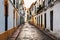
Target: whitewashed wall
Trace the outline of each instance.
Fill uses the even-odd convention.
[[[4,0],[0,0],[0,34],[5,31],[5,21],[4,10]]]
[[[46,28],[50,30],[50,10],[49,8],[46,12]]]
[[[10,2],[8,0],[9,6],[8,11],[9,9],[8,14],[8,30],[12,28],[13,28],[13,10],[14,8]]]
[[[56,32],[60,33],[60,3],[59,3],[55,5],[53,9],[54,11],[54,18],[53,21],[54,19],[53,24],[54,28],[54,32]]]
[[[0,0],[0,34],[4,33],[5,31],[5,22],[4,9],[4,0]],[[14,22],[13,17],[13,10],[14,8],[10,2],[9,0],[8,2],[8,6],[9,4],[8,9],[8,30],[12,29],[13,27],[13,20]],[[20,19],[18,17],[18,22],[17,22],[19,26],[20,22],[19,24]],[[19,15],[19,17],[20,17],[20,16]]]
[[[47,28],[50,29],[50,11],[54,10],[53,11],[53,30],[54,32],[57,31],[55,32],[60,31],[60,18],[59,20],[60,14],[60,3],[57,4],[53,6],[53,7],[48,9],[45,13],[47,14],[47,21],[46,19],[47,23]]]
[[[60,36],[60,3],[55,4],[53,7],[46,9],[48,10],[41,14],[47,13],[46,14],[46,22],[47,26],[46,29],[48,29],[53,33],[54,33],[59,36]],[[53,31],[50,30],[50,11],[52,11],[53,9]]]

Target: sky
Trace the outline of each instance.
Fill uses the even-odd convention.
[[[25,7],[28,8],[30,7],[32,3],[36,1],[37,0],[24,0]]]

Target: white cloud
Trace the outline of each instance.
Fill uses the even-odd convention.
[[[33,2],[37,1],[35,0],[24,0],[24,1],[26,8],[29,8]]]

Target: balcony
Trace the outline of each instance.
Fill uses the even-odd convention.
[[[40,10],[41,11],[44,7],[44,4],[43,6],[39,5],[39,7],[36,9],[38,9],[37,12],[38,14]]]
[[[54,6],[54,0],[49,0],[48,3],[49,8],[50,7]]]

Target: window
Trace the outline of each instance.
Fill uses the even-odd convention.
[[[51,3],[51,0],[48,0],[48,4]]]
[[[15,5],[15,0],[13,0],[13,4]]]
[[[31,20],[31,15],[30,18]]]
[[[48,0],[48,4],[52,2],[53,1],[55,0]]]
[[[29,20],[29,15],[27,15],[27,19]]]
[[[53,11],[50,11],[50,28],[53,32]]]
[[[43,6],[45,6],[45,1],[43,1]]]
[[[46,29],[46,12],[44,15],[44,25]]]
[[[16,3],[16,7],[18,10],[18,3]]]
[[[27,12],[28,14],[28,11]]]
[[[35,13],[36,11],[36,5],[35,7]]]
[[[36,21],[36,16],[35,19]]]

